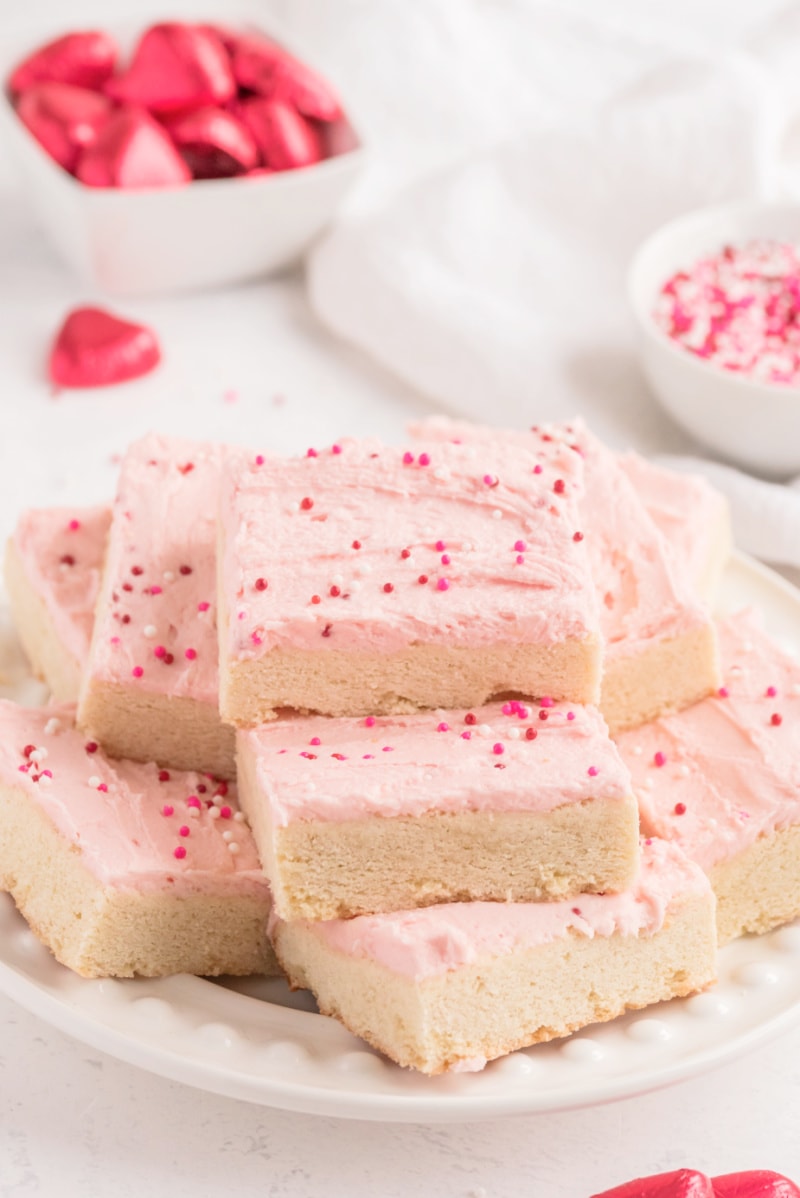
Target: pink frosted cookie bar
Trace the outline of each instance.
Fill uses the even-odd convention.
[[[711,605],[715,600],[721,575],[730,555],[732,544],[729,510],[725,497],[700,476],[680,474],[657,465],[632,452],[618,456],[619,464],[629,479],[652,520],[671,547],[675,562],[687,572],[699,596]]]
[[[216,624],[215,543],[216,506],[224,447],[150,435],[133,444],[124,458],[108,537],[107,556],[88,663],[84,677],[78,712],[79,725],[112,755],[159,763],[178,768],[195,768],[230,777],[234,771],[234,732],[219,717]]]
[[[56,700],[75,702],[78,696],[82,670],[88,655],[110,518],[108,507],[33,509],[23,513],[6,547],[5,582],[18,635],[34,672],[46,682]]]
[[[72,725],[72,708],[26,709],[0,701],[0,889],[9,891],[32,929],[62,963],[84,976],[160,976],[183,972],[205,975],[263,973],[275,968],[264,930],[270,907],[268,886],[261,871],[251,830],[238,808],[234,786],[213,783],[204,775],[163,770],[151,764],[111,760]]]
[[[332,1015],[399,1064],[434,1074],[447,1069],[479,1069],[489,1060],[534,1043],[566,1035],[588,1024],[612,1019],[624,1012],[704,988],[715,980],[716,943],[713,894],[704,873],[672,845],[652,840],[643,845],[640,873],[632,886],[621,895],[587,895],[561,902],[530,904],[480,903],[450,904],[406,912],[324,922],[274,922],[272,933],[277,956],[294,985],[312,989],[324,1014]]]
[[[707,607],[698,600],[692,577],[677,560],[613,454],[577,421],[574,432],[586,462],[586,498],[583,511],[594,579],[601,607],[606,650],[600,707],[613,733],[642,724],[664,713],[685,708],[711,693],[719,683],[719,665],[715,626]]]
[[[614,455],[577,420],[570,424],[535,427],[527,433],[494,429],[446,420],[432,420],[414,428],[415,435],[506,447],[524,442],[536,455],[548,455],[555,440],[585,462],[585,492],[579,502],[579,535],[586,537],[605,647],[600,707],[612,733],[641,724],[664,712],[684,708],[712,692],[720,682],[715,631],[710,614],[699,601],[687,572],[674,559],[671,551]]]
[[[708,873],[718,899],[718,923],[721,943],[746,932],[763,932],[800,914],[800,666],[761,630],[753,613],[745,611],[719,624],[724,683],[718,694],[689,709],[621,736],[619,748],[633,775],[644,831],[674,841]]]
[[[242,727],[262,723],[286,707],[332,715],[360,715],[478,704],[499,693],[546,695],[587,703],[597,698],[600,649],[596,608],[585,547],[574,537],[583,472],[580,457],[558,444],[535,456],[527,447],[417,446],[413,453],[371,441],[348,441],[302,458],[265,461],[257,455],[231,457],[226,467],[221,505],[219,567],[221,710],[225,719]]]
[[[406,716],[354,718],[302,717],[275,721],[238,734],[238,770],[242,805],[250,819],[278,914],[285,919],[326,919],[424,906],[451,900],[537,901],[590,891],[623,890],[635,876],[638,858],[638,814],[629,779],[597,709],[547,702],[542,707],[512,701],[464,712],[422,712]]]

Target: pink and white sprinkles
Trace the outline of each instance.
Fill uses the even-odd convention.
[[[697,356],[722,368],[763,382],[800,385],[800,246],[767,240],[756,240],[740,245],[725,245],[717,254],[698,260],[689,270],[676,272],[662,287],[654,313],[655,322],[673,341]]]

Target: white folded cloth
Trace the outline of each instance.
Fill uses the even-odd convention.
[[[800,5],[742,0],[675,0],[668,6],[639,5],[636,0],[605,0],[601,11],[587,0],[408,0],[344,0],[332,7],[315,0],[294,0],[277,6],[338,80],[372,147],[372,168],[346,216],[313,251],[307,264],[310,301],[320,319],[448,410],[486,423],[522,425],[581,413],[600,436],[617,446],[697,456],[697,448],[657,407],[638,372],[624,287],[625,270],[637,243],[660,223],[689,208],[736,198],[800,193]],[[722,468],[708,472],[730,494],[740,544],[770,561],[800,563],[800,495]]]

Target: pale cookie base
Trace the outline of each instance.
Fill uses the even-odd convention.
[[[483,648],[465,648],[415,642],[399,653],[377,655],[334,650],[273,650],[254,661],[221,661],[220,708],[224,720],[239,726],[252,726],[274,718],[281,708],[339,716],[403,713],[421,708],[459,708],[481,705],[498,695],[549,696],[578,703],[594,703],[598,700],[601,648],[595,637],[565,641],[551,646],[524,644],[500,644]]]
[[[13,541],[9,540],[6,546],[4,565],[5,584],[18,637],[35,675],[45,681],[57,701],[73,703],[77,701],[81,682],[81,664],[63,644],[56,631],[48,608],[28,577],[22,560]]]
[[[58,961],[84,977],[160,977],[184,972],[201,976],[271,974],[279,971],[265,932],[270,907],[268,899],[255,895],[200,894],[177,896],[166,893],[139,893],[102,885],[83,864],[80,850],[69,844],[46,817],[20,790],[0,786],[0,889],[8,891],[36,936],[51,950]]]
[[[546,945],[484,960],[417,983],[372,961],[347,956],[325,945],[307,924],[278,924],[273,935],[277,954],[294,986],[311,988],[323,1013],[335,1016],[354,1032],[398,1063],[433,1075],[462,1064],[468,1068],[529,1045],[566,1035],[586,1025],[615,1018],[623,1012],[703,989],[715,980],[716,943],[713,894],[690,898],[671,914],[662,930],[650,936],[583,937],[573,934]]]
[[[761,933],[800,917],[800,824],[763,836],[749,847],[734,857],[713,867],[708,873],[718,901],[717,915],[718,935],[720,945],[745,933]]]
[[[716,632],[711,619],[707,623],[680,637],[663,639],[637,653],[609,655],[606,660],[599,706],[612,735],[640,726],[666,714],[683,710],[714,692],[721,683]]]
[[[451,901],[534,901],[566,898],[582,892],[621,891],[634,880],[639,859],[638,814],[635,798],[612,800],[600,798],[562,806],[550,812],[433,812],[419,816],[375,817],[344,821],[298,821],[281,828],[273,825],[265,798],[256,790],[250,761],[244,761],[239,768],[239,801],[249,820],[272,892],[275,911],[282,920],[322,920],[409,909]]]
[[[185,697],[155,694],[136,687],[90,680],[82,694],[77,716],[77,724],[85,733],[98,741],[109,756],[147,762],[154,761],[161,766],[209,773],[220,778],[235,778],[235,732],[230,726],[222,723],[216,706]]]

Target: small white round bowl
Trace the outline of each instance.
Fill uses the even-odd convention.
[[[181,187],[144,190],[100,189],[85,186],[55,163],[17,117],[3,87],[14,65],[35,48],[68,30],[52,28],[5,42],[0,50],[0,129],[23,174],[29,202],[55,249],[83,283],[110,295],[125,296],[169,292],[223,285],[280,271],[295,262],[330,221],[364,163],[360,137],[348,118],[328,128],[329,145],[335,155],[309,167],[267,175],[193,182]],[[145,17],[136,27],[101,23],[125,49],[146,26]],[[272,28],[267,32],[303,61],[309,60],[301,47]],[[234,18],[225,13],[226,24],[235,25]]]
[[[736,203],[697,211],[664,225],[643,243],[631,264],[628,277],[628,295],[636,321],[641,361],[646,378],[662,405],[683,428],[722,457],[766,476],[783,477],[800,472],[800,387],[766,383],[749,379],[699,358],[680,346],[657,326],[653,314],[661,287],[678,270],[691,267],[698,259],[725,246],[761,237],[800,244],[800,204]]]

